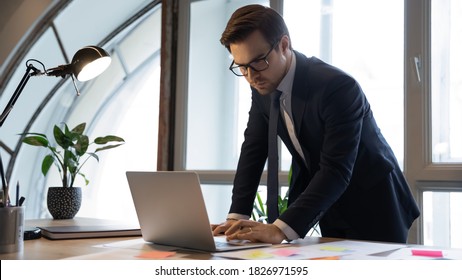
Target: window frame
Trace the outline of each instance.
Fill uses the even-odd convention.
[[[462,191],[462,164],[453,163],[432,163],[432,156],[431,87],[431,0],[406,0],[405,5],[405,64],[405,155],[404,160],[405,174],[420,208],[423,209],[423,191]],[[419,244],[423,243],[423,212],[411,229],[410,236],[410,242]],[[415,57],[418,62],[416,66]]]

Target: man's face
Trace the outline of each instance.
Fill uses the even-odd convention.
[[[269,67],[262,71],[258,72],[249,67],[247,68],[248,72],[245,77],[251,86],[257,90],[260,94],[265,95],[274,91],[277,87],[289,68],[290,64],[291,51],[289,49],[289,41],[287,36],[283,36],[281,40],[276,45],[267,57]],[[270,50],[272,46],[265,39],[259,31],[255,31],[248,36],[244,41],[230,44],[230,50],[234,60],[235,64],[242,65],[248,64],[264,57]]]

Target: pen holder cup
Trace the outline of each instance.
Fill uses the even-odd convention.
[[[7,253],[22,252],[24,247],[24,240],[23,236],[24,232],[24,219],[25,207],[0,207],[0,253]]]

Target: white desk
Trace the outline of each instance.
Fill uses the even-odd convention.
[[[122,260],[156,258],[164,259],[209,260],[222,259],[228,256],[210,253],[181,250],[157,246],[144,242],[141,237],[123,237],[53,240],[43,238],[24,241],[24,251],[20,253],[0,254],[0,259],[5,260],[14,259],[37,260],[76,259],[103,259],[110,260],[117,259]],[[303,240],[292,244],[284,244],[276,245],[262,249],[258,253],[267,255],[253,255],[257,259],[262,256],[266,259],[301,259],[285,255],[290,250],[297,252],[298,257],[311,256],[304,259],[310,259],[314,253],[319,252],[319,256],[331,256],[337,259],[421,259],[435,259],[430,254],[442,252],[444,258],[457,259],[462,260],[462,249],[439,248],[415,245],[352,241],[344,241],[336,239],[312,237],[308,237]],[[425,256],[409,256],[411,249],[418,249]],[[25,225],[34,226],[39,226],[38,221],[27,221]],[[74,223],[76,221],[58,221],[59,224]],[[41,225],[50,223],[44,220]],[[238,258],[248,259],[248,256]],[[319,244],[324,245],[321,249]],[[250,252],[252,250],[243,250]]]

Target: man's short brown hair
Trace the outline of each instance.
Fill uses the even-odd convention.
[[[234,12],[230,18],[220,40],[221,44],[225,46],[230,52],[230,44],[242,42],[252,33],[257,30],[260,31],[269,44],[272,45],[278,41],[284,34],[290,37],[289,34],[288,29],[281,15],[271,8],[256,4],[254,5],[249,5],[241,7]]]

